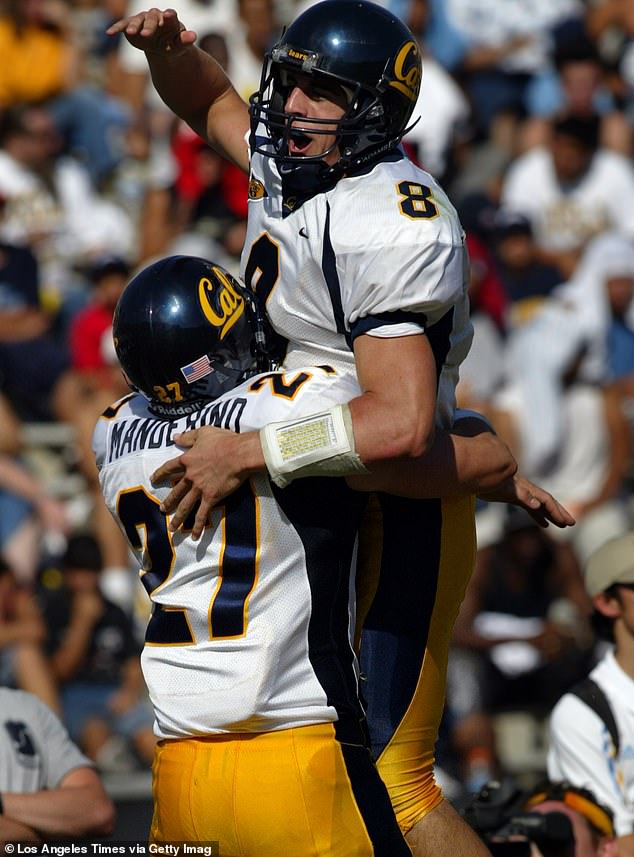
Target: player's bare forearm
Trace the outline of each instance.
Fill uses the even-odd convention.
[[[480,421],[482,429],[472,436],[465,436],[440,430],[436,431],[433,444],[428,452],[416,459],[398,460],[379,463],[372,466],[371,473],[366,476],[348,477],[348,483],[358,491],[382,491],[405,497],[421,499],[437,497],[456,497],[494,490],[515,474],[517,465],[507,446]]]

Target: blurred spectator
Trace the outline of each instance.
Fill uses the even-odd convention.
[[[22,447],[22,424],[6,398],[0,393],[0,554],[9,564],[21,585],[31,585],[35,581],[44,550],[64,542],[68,529],[68,520],[65,507],[62,502],[50,494],[40,480],[34,476],[21,459]]]
[[[91,763],[70,740],[67,731],[54,713],[31,694],[6,688],[0,688],[0,777],[0,792],[2,803],[0,815],[0,844],[11,842],[41,842],[59,840],[63,838],[81,839],[107,836],[114,827],[115,809]]]
[[[470,272],[469,295],[472,322],[474,330],[472,345],[460,368],[460,377],[456,392],[458,404],[461,408],[474,409],[487,416],[494,398],[502,386],[505,378],[504,349],[504,332],[505,298],[500,280],[495,269],[494,261],[485,243],[473,233],[468,231],[466,237],[470,260]]]
[[[247,101],[253,92],[259,88],[265,53],[279,35],[280,28],[275,16],[274,0],[237,0],[237,20],[227,34],[228,60],[228,74],[239,94]]]
[[[634,332],[631,321],[631,311],[634,295],[634,268],[629,271],[622,271],[608,277],[606,283],[606,289],[611,315],[608,332],[608,353],[610,380],[614,383],[621,385],[622,393],[631,398],[634,394]],[[631,247],[633,263],[634,261],[634,246]]]
[[[196,136],[190,144],[194,151],[193,166],[198,186],[195,193],[189,200],[183,199],[181,207],[182,229],[169,246],[170,252],[174,254],[180,253],[214,259],[230,270],[237,270],[246,232],[246,205],[243,212],[231,204],[231,193],[226,184],[234,174],[220,155]],[[246,203],[247,185],[241,183]]]
[[[629,514],[623,489],[631,455],[628,427],[620,398],[596,370],[590,355],[593,332],[573,303],[552,297],[531,321],[514,330],[508,341],[508,383],[495,404],[507,415],[516,437],[498,427],[515,452],[521,469],[547,488],[571,511],[577,521],[569,537],[553,532],[551,538],[569,541],[579,562],[583,562],[602,540],[625,531],[629,525]]]
[[[588,5],[587,13],[587,23],[589,32],[598,43],[603,57],[616,70],[611,79],[611,87],[617,99],[623,104],[625,112],[632,126],[634,126],[634,8],[629,0],[599,0]]]
[[[118,40],[109,38],[106,34],[106,30],[111,23],[124,15],[127,5],[126,0],[70,0],[72,7],[74,35],[81,45],[82,51],[82,81],[108,92],[118,92],[116,77],[118,70],[116,59],[118,48]]]
[[[634,238],[616,231],[603,233],[589,243],[572,278],[557,290],[557,295],[565,302],[572,305],[583,318],[588,334],[588,346],[585,361],[594,377],[623,385],[623,392],[627,392],[628,376],[634,385],[634,355],[632,339],[632,329],[634,325],[634,304],[632,300],[634,287]]]
[[[121,133],[128,121],[128,115],[123,103],[107,93],[83,83],[83,46],[74,29],[74,9],[64,0],[5,0],[0,17],[0,50],[3,60],[0,70],[0,107],[4,109],[23,103],[47,106],[68,150],[81,159],[96,187],[106,179],[121,158]]]
[[[5,218],[0,233],[5,241],[30,245],[40,264],[43,292],[50,301],[61,301],[68,296],[77,280],[73,267],[87,264],[93,258],[106,252],[116,252],[127,257],[131,251],[133,239],[130,220],[122,209],[98,195],[92,187],[86,169],[77,160],[61,155],[61,141],[49,112],[41,107],[20,105],[9,109],[0,117],[0,193],[6,200]]]
[[[612,644],[589,676],[604,694],[616,724],[619,749],[617,754],[607,723],[598,712],[575,694],[568,693],[559,700],[551,715],[548,769],[550,778],[565,779],[575,785],[591,789],[613,812],[618,840],[618,855],[634,855],[634,674],[634,533],[629,532],[603,544],[590,558],[584,570],[585,586],[594,608],[593,621],[600,638]]]
[[[112,339],[112,319],[117,302],[126,285],[132,269],[124,258],[114,255],[106,255],[95,260],[86,273],[92,290],[87,305],[73,317],[69,331],[69,343],[71,362],[71,374],[76,384],[79,401],[74,404],[70,411],[91,411],[90,419],[93,423],[101,411],[115,400],[128,393],[129,389],[122,375],[114,350]],[[68,413],[64,417],[72,421],[74,414]]]
[[[423,58],[423,77],[417,103],[412,114],[409,131],[404,138],[406,146],[421,165],[442,183],[452,175],[460,158],[460,152],[470,135],[470,107],[461,89],[452,77],[425,47],[425,40],[429,19],[429,0],[409,0],[403,12],[404,20],[419,39]]]
[[[56,546],[64,543],[69,524],[64,505],[48,493],[39,480],[18,459],[0,452],[0,554],[11,563],[20,584],[32,585],[41,564],[45,544],[47,540]]]
[[[470,137],[470,108],[459,86],[433,57],[423,54],[423,78],[417,102],[412,115],[411,129],[404,137],[405,144],[412,148],[415,160],[442,183],[448,182],[459,166],[462,152]]]
[[[501,541],[478,551],[475,568],[455,625],[449,660],[447,699],[452,742],[462,761],[462,774],[468,789],[476,790],[496,772],[497,762],[492,714],[501,710],[526,709],[544,716],[564,689],[583,675],[589,665],[590,639],[584,617],[589,608],[577,567],[567,562],[545,531],[521,510],[509,508]]]
[[[470,100],[476,129],[482,137],[492,135],[502,147],[511,145],[517,118],[535,110],[535,94],[539,80],[548,71],[555,29],[569,19],[580,18],[584,7],[576,0],[560,0],[555,5],[548,0],[534,0],[530,3],[513,4],[501,3],[496,0],[449,0],[443,5],[446,22],[445,35],[453,45],[450,69],[461,81]]]
[[[559,114],[583,117],[599,116],[600,121],[599,140],[601,148],[611,149],[627,156],[631,156],[633,136],[632,128],[625,114],[617,107],[617,103],[607,84],[607,74],[596,45],[582,30],[564,41],[555,52],[554,62],[557,73],[552,103],[543,116],[529,118],[522,129],[523,148],[547,144],[550,130],[550,121]]]
[[[509,326],[513,327],[528,320],[541,305],[543,301],[563,279],[558,268],[541,260],[533,235],[533,230],[529,219],[525,216],[502,207],[495,215],[493,226],[492,241],[494,250],[495,266],[508,302],[506,320]]]
[[[0,387],[13,406],[23,418],[30,420],[51,420],[55,411],[55,398],[59,381],[68,365],[68,354],[65,344],[53,329],[55,316],[43,308],[40,291],[40,272],[37,259],[28,247],[0,241]],[[0,198],[0,224],[4,221],[5,201]]]
[[[130,257],[140,263],[164,253],[180,224],[175,214],[173,186],[176,176],[176,167],[170,154],[161,143],[157,144],[156,131],[152,124],[154,114],[144,109],[126,131],[126,151],[109,184],[106,196],[125,211],[130,219],[132,249]],[[160,122],[159,137],[167,132]]]
[[[70,538],[62,563],[63,588],[45,596],[44,610],[48,628],[52,668],[60,686],[65,722],[72,737],[89,757],[102,769],[115,769],[128,762],[126,751],[133,750],[144,767],[151,764],[154,751],[153,716],[148,703],[140,667],[140,647],[135,639],[131,621],[123,611],[104,597],[100,589],[102,562],[98,544],[92,536],[79,534]]]
[[[42,615],[30,589],[24,586],[19,586],[9,565],[0,557],[0,686],[19,688],[34,694],[57,713],[61,711],[58,692],[44,651],[46,628]]]
[[[597,117],[566,116],[554,122],[549,145],[533,149],[516,159],[509,167],[502,190],[501,201],[507,207],[527,216],[533,228],[535,239],[544,260],[558,265],[565,280],[572,274],[582,251],[589,239],[608,229],[620,229],[634,238],[634,168],[629,160],[618,153],[599,148],[599,121]]]
[[[133,578],[130,572],[128,545],[105,505],[99,485],[92,446],[92,436],[95,424],[100,414],[118,399],[130,392],[117,360],[112,339],[112,322],[115,306],[127,283],[131,270],[126,260],[117,256],[105,256],[95,261],[87,273],[92,289],[89,304],[73,318],[69,332],[71,366],[60,382],[57,417],[73,427],[79,467],[86,480],[92,503],[92,527],[98,539],[104,563],[104,580],[117,589],[109,593],[116,601],[120,597],[127,608],[131,605]]]

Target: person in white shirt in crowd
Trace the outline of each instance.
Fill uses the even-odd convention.
[[[590,357],[596,332],[573,303],[562,298],[549,298],[531,321],[516,329],[508,339],[506,357],[508,370],[507,383],[494,402],[494,421],[517,457],[521,468],[559,495],[576,516],[577,523],[569,539],[564,538],[574,555],[569,558],[583,564],[602,541],[629,529],[630,518],[622,489],[629,465],[630,443],[628,428],[620,397],[606,382],[606,378]]]
[[[627,157],[599,146],[599,117],[564,116],[553,123],[550,145],[531,149],[512,163],[504,179],[501,194],[502,204],[528,217],[533,227],[535,238],[544,259],[558,265],[565,279],[572,275],[584,248],[590,239],[603,232],[617,229],[634,238],[634,168]]]
[[[585,585],[594,607],[593,621],[599,636],[612,644],[589,676],[606,698],[615,723],[618,752],[606,718],[575,694],[567,692],[554,707],[550,720],[550,744],[548,756],[548,771],[550,779],[566,779],[573,785],[590,788],[601,802],[609,807],[614,815],[619,857],[631,857],[634,853],[634,532],[630,532],[605,542],[590,558],[584,569]]]
[[[112,832],[115,818],[114,806],[92,764],[71,741],[65,727],[54,713],[32,694],[19,690],[0,688],[0,828],[0,844],[18,841],[42,843],[64,838],[77,839],[106,836]],[[12,853],[7,845],[6,854]]]
[[[108,252],[127,256],[132,252],[133,233],[131,221],[123,209],[97,194],[93,187],[87,169],[77,160],[62,154],[62,140],[55,127],[52,116],[45,107],[20,105],[3,112],[0,122],[0,194],[7,201],[0,236],[5,242],[29,245],[36,256],[42,272],[42,287],[48,301],[62,300],[69,295],[70,283],[76,282],[73,267],[85,264],[93,257]]]
[[[465,94],[456,81],[426,47],[425,38],[431,11],[429,0],[408,0],[401,15],[413,33],[418,34],[421,45],[424,83],[421,87],[410,123],[410,129],[404,136],[405,143],[413,149],[416,160],[442,183],[451,172],[457,149],[469,137],[471,109]]]
[[[486,136],[490,133],[500,142],[505,142],[510,117],[512,129],[520,115],[534,111],[539,103],[541,86],[549,74],[555,30],[566,21],[578,19],[582,14],[584,5],[575,0],[560,0],[556,4],[546,0],[532,0],[522,3],[501,3],[496,0],[445,0],[442,12],[451,31],[450,39],[455,43],[451,72],[460,75],[473,108],[475,122],[479,133]]]
[[[611,333],[613,323],[612,290],[634,282],[634,242],[626,235],[611,230],[591,239],[572,279],[555,288],[526,323],[511,330],[506,343],[506,384],[492,402],[490,415],[500,433],[511,446],[523,470],[561,496],[578,520],[569,541],[582,564],[602,541],[629,530],[631,519],[624,484],[629,464],[631,440],[626,399],[627,386],[622,379],[616,384]],[[627,322],[634,311],[630,297],[630,306],[618,310]],[[488,515],[497,516],[497,509],[491,507]]]

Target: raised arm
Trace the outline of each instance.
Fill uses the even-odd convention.
[[[133,46],[145,52],[154,86],[166,105],[221,154],[247,173],[249,168],[248,148],[245,138],[249,128],[248,107],[236,91],[221,66],[209,55],[195,46],[196,33],[186,28],[173,9],[161,10],[154,8],[119,20],[108,28],[107,35],[123,34]]]

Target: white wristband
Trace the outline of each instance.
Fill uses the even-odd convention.
[[[334,406],[330,410],[295,420],[269,424],[260,429],[260,438],[267,469],[273,481],[280,487],[284,487],[297,477],[312,476],[340,476],[367,471],[355,450],[352,420],[348,404]]]

